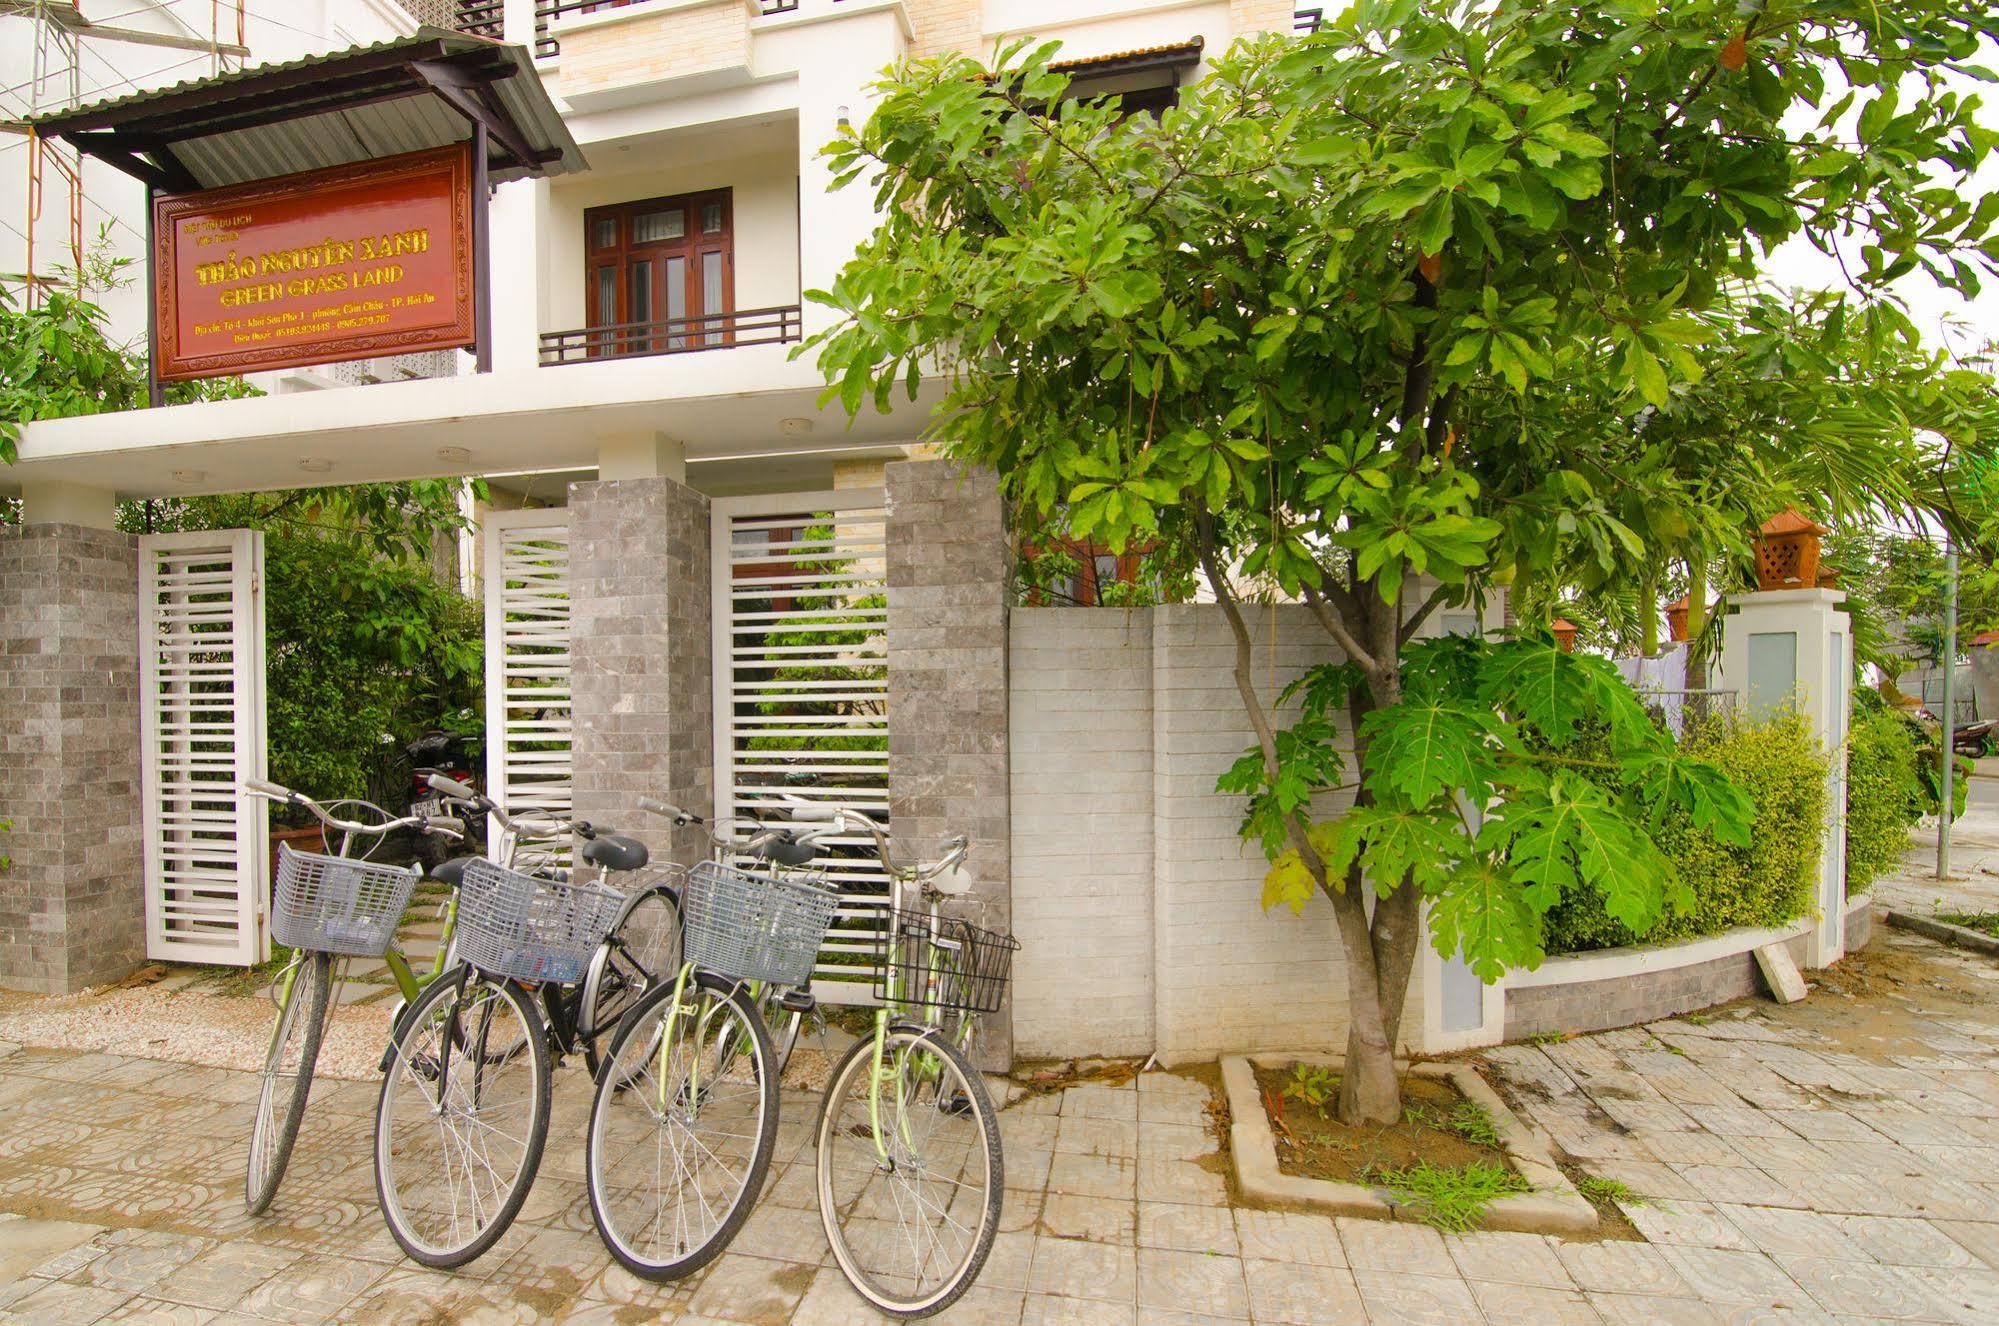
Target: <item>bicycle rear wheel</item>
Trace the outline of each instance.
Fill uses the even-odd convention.
[[[857,1042],[832,1076],[820,1117],[817,1138],[817,1181],[822,1222],[838,1264],[856,1290],[878,1310],[898,1317],[926,1317],[945,1309],[968,1289],[982,1268],[998,1230],[1004,1181],[997,1117],[978,1072],[942,1034],[933,1030],[881,1030],[881,1072],[873,1073],[876,1036]]]
[[[607,1249],[633,1274],[655,1281],[673,1280],[699,1270],[724,1249],[747,1217],[760,1191],[774,1150],[778,1111],[777,1075],[767,1031],[739,987],[703,985],[690,973],[683,986],[669,982],[648,993],[621,1026],[597,1081],[586,1147],[586,1170],[593,1217]]]
[[[640,887],[623,903],[607,939],[593,955],[581,993],[585,1019],[578,1032],[584,1042],[586,1067],[594,1079],[600,1065],[596,1039],[612,1030],[649,989],[673,979],[681,964],[681,917],[678,899],[665,884]]]
[[[280,1186],[302,1123],[324,1029],[331,984],[332,958],[325,952],[302,954],[282,999],[263,1070],[256,1115],[253,1121],[245,1182],[246,1211],[260,1216],[269,1206]]]
[[[503,1235],[524,1202],[540,1162],[550,1114],[550,1059],[540,1017],[518,984],[474,972],[447,973],[424,990],[393,1043],[376,1114],[375,1159],[378,1200],[393,1237],[413,1260],[436,1269],[461,1266],[485,1252]]]

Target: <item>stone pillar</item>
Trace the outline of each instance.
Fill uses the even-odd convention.
[[[576,813],[647,842],[657,860],[695,861],[706,855],[706,842],[636,808],[641,795],[674,802],[705,815],[713,810],[713,726],[710,508],[707,497],[668,477],[585,481],[570,486],[573,768]]]
[[[1829,965],[1844,955],[1846,747],[1851,699],[1852,658],[1847,616],[1836,608],[1846,598],[1842,591],[1813,588],[1753,592],[1733,596],[1728,602],[1717,687],[1737,692],[1744,715],[1755,721],[1787,706],[1795,706],[1829,757],[1827,816],[1819,869],[1816,922],[1807,947],[1806,963],[1814,967]]]
[[[894,839],[910,855],[933,860],[940,837],[963,832],[972,840],[967,865],[976,881],[972,896],[985,904],[984,923],[1002,931],[1011,925],[1007,632],[1010,568],[1003,507],[993,475],[940,460],[886,465],[887,636],[891,823]],[[987,1068],[1003,1068],[1012,1062],[1011,1005],[989,1019],[979,1042]]]
[[[0,985],[55,995],[122,978],[143,960],[145,944],[141,810],[138,561],[134,535],[63,523],[40,523],[0,531],[0,748],[7,769],[0,781],[0,818],[11,823],[0,844],[12,867],[0,872]]]

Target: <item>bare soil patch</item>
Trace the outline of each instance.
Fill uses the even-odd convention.
[[[1400,1122],[1386,1126],[1352,1126],[1336,1121],[1330,1097],[1322,1110],[1296,1094],[1296,1079],[1290,1071],[1259,1067],[1254,1075],[1276,1138],[1280,1173],[1297,1177],[1364,1184],[1378,1183],[1385,1172],[1406,1170],[1422,1162],[1439,1169],[1457,1169],[1476,1163],[1511,1168],[1485,1114],[1445,1082],[1409,1076],[1403,1081],[1404,1115]],[[1481,1120],[1489,1140],[1475,1140]],[[1328,1077],[1324,1083],[1336,1092],[1338,1078]]]

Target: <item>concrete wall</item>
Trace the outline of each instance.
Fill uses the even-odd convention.
[[[0,531],[0,748],[7,770],[0,782],[0,818],[12,823],[0,846],[13,865],[0,873],[0,979],[10,986],[45,993],[65,993],[127,975],[143,959],[145,919],[140,804],[138,561],[133,535],[69,525],[39,524]]]
[[[1076,1053],[1145,1056],[1155,1048],[1152,613],[1077,609],[1015,609],[1010,634],[1012,855],[1015,931],[1024,946],[1016,961],[1014,1029],[1018,1054],[1032,1059]]]
[[[1264,857],[1237,835],[1241,798],[1214,792],[1215,780],[1253,741],[1233,679],[1234,645],[1223,615],[1209,604],[1130,611],[1060,608],[1015,609],[1011,623],[1010,672],[1015,916],[1023,949],[1017,965],[1015,1032],[1022,1057],[1156,1053],[1170,1062],[1210,1058],[1225,1049],[1338,1049],[1346,1032],[1345,966],[1329,906],[1313,903],[1301,918],[1284,909],[1267,915],[1259,905]],[[1252,611],[1257,686],[1268,699],[1308,666],[1337,656],[1305,608]],[[1420,1028],[1420,1000],[1413,999],[1404,1030]]]
[[[1765,988],[1752,951],[1745,948],[1688,964],[1647,970],[1631,969],[1597,979],[1508,989],[1505,996],[1505,1040],[1517,1040],[1545,1032],[1576,1033],[1633,1025],[1762,993]],[[1802,933],[1785,942],[1794,959],[1803,964],[1809,941]],[[1593,960],[1599,955],[1581,954],[1574,960]],[[1555,958],[1544,969],[1558,967],[1564,960]]]

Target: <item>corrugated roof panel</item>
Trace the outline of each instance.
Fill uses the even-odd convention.
[[[465,117],[434,96],[414,91],[406,97],[364,103],[319,114],[171,142],[168,149],[203,187],[217,187],[463,142],[472,135]],[[69,121],[93,119],[118,110],[139,111],[150,102],[199,90],[220,93],[224,103],[231,85],[250,82],[264,75],[326,66],[331,74],[344,62],[379,53],[442,46],[449,56],[482,51],[503,53],[515,72],[490,84],[501,111],[514,122],[531,149],[560,152],[560,157],[535,169],[522,168],[495,142],[491,176],[497,182],[537,174],[555,175],[587,169],[587,163],[552,104],[525,49],[436,28],[424,28],[415,36],[287,62],[256,66],[210,78],[186,81],[168,88],[113,98],[38,119],[56,133]]]

